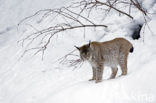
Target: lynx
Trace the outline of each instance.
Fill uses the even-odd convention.
[[[102,81],[103,72],[104,70],[104,66],[108,66],[111,67],[112,73],[110,77],[110,79],[116,78],[115,77],[116,75],[118,70],[117,66],[119,65],[121,69],[122,73],[121,75],[126,75],[127,73],[127,61],[129,52],[133,52],[133,47],[131,43],[127,40],[123,38],[117,38],[112,40],[104,42],[89,42],[89,44],[84,45],[80,47],[74,46],[79,50],[80,54],[80,58],[84,61],[88,61],[91,64],[93,73],[93,77],[88,81],[96,80],[96,84],[97,83]]]

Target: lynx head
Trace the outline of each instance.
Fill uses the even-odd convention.
[[[89,60],[89,59],[91,55],[90,50],[90,46],[91,42],[89,42],[89,44],[84,45],[80,47],[74,46],[79,50],[80,54],[80,58],[84,61],[85,60]]]

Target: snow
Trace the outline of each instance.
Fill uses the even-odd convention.
[[[41,9],[49,8],[53,8],[68,4],[69,1],[61,0],[32,0],[13,0],[15,1],[7,0],[0,0],[0,13],[1,17],[0,24],[0,103],[105,103],[156,103],[156,68],[155,70],[156,62],[156,31],[155,27],[156,21],[156,14],[150,15],[150,19],[148,19],[148,25],[144,25],[141,32],[141,38],[138,40],[132,40],[130,37],[131,31],[135,26],[136,24],[143,23],[143,19],[139,13],[133,12],[133,15],[135,15],[135,21],[133,21],[124,16],[119,17],[110,14],[103,22],[105,24],[110,26],[105,29],[90,30],[86,31],[86,39],[83,38],[83,30],[76,30],[66,31],[61,35],[54,41],[49,46],[44,56],[44,60],[41,59],[41,54],[34,56],[30,52],[21,59],[19,60],[24,48],[21,47],[21,44],[17,43],[24,35],[32,32],[29,26],[22,26],[18,28],[15,25],[21,20],[25,17],[28,16]],[[74,49],[74,45],[80,46],[88,42],[89,40],[104,41],[110,40],[117,37],[123,37],[129,40],[133,44],[134,48],[134,52],[129,54],[128,63],[128,75],[120,77],[121,69],[115,79],[109,80],[108,79],[111,73],[109,67],[105,67],[103,78],[103,82],[95,84],[95,80],[91,82],[87,80],[90,79],[92,75],[91,67],[86,61],[83,66],[74,70],[64,65],[53,62]],[[33,17],[29,22],[33,24],[39,28],[44,28],[50,25],[50,17],[40,23],[36,23],[38,17]],[[146,9],[153,13],[156,9],[156,5],[153,0],[143,0],[142,3]],[[97,21],[101,22],[101,18],[98,18]],[[56,23],[63,21],[55,21]],[[99,17],[96,15],[94,18]],[[104,33],[106,35],[103,37]],[[75,52],[78,54],[78,51]]]
[[[0,22],[1,22],[0,27],[0,31],[5,29],[6,28],[11,28],[18,24],[19,20],[20,20],[27,16],[31,15],[35,12],[41,9],[55,8],[61,6],[63,4],[65,4],[65,1],[67,2],[69,0],[52,0],[53,1],[49,0],[33,0],[33,3],[32,0],[17,0],[14,2],[11,0],[1,0],[0,3],[0,8],[1,6],[0,13],[1,17]]]

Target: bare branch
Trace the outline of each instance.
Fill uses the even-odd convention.
[[[42,60],[46,49],[47,49],[48,45],[52,42],[53,38],[62,32],[69,30],[78,29],[84,29],[84,39],[85,37],[85,30],[89,28],[96,28],[98,27],[107,28],[107,25],[105,25],[102,23],[97,23],[94,19],[93,21],[91,17],[94,16],[94,12],[92,14],[92,11],[99,11],[99,10],[104,11],[104,12],[106,15],[110,13],[113,10],[130,18],[133,19],[133,17],[131,14],[131,9],[134,9],[131,7],[138,8],[136,9],[144,14],[144,16],[147,16],[147,13],[142,7],[139,3],[138,0],[130,0],[126,1],[120,0],[107,0],[102,2],[99,0],[80,0],[79,2],[75,2],[70,5],[66,7],[62,7],[57,9],[46,9],[40,10],[35,13],[34,14],[23,19],[19,22],[18,26],[23,23],[23,22],[32,18],[38,15],[41,17],[40,20],[41,21],[45,20],[45,18],[49,17],[51,20],[52,18],[51,25],[46,27],[46,28],[40,30],[33,26],[33,25],[26,23],[28,25],[36,31],[31,33],[32,34],[26,35],[22,40],[18,41],[21,42],[23,46],[26,41],[27,41],[26,49],[23,54],[22,57],[29,51],[31,50],[35,50],[34,56],[40,52],[42,53]],[[81,58],[69,60],[70,59],[66,59],[71,56],[76,56],[72,53],[75,51],[69,53],[63,57],[59,59],[60,63],[65,63],[70,65],[68,66],[74,66],[72,67],[79,65],[79,67],[82,63],[83,62],[79,59]],[[35,47],[31,47],[31,43],[32,44],[36,41],[34,40],[38,40],[40,41],[38,45]],[[55,20],[59,19],[61,21],[56,24],[55,21]],[[123,7],[129,9],[129,11],[122,9]],[[122,4],[122,7],[119,5]]]
[[[133,0],[130,0],[131,2],[136,8],[139,9],[144,15],[147,15],[145,10],[143,10],[143,8],[140,6],[139,2],[137,0],[135,0],[135,2]],[[135,3],[136,2],[136,3]]]
[[[74,50],[70,52],[64,56],[58,59],[57,61],[53,62],[54,63],[58,62],[60,64],[70,67],[72,67],[74,71],[76,68],[83,66],[81,65],[83,65],[83,61],[81,60],[78,55],[73,54],[76,50],[77,49]],[[79,57],[77,59],[69,59],[70,57]]]
[[[30,16],[26,17],[19,22],[18,25],[18,26],[26,20],[35,16],[41,13],[42,12],[48,11],[48,12],[52,10],[50,9],[42,9],[44,10],[40,10],[38,11],[34,14]]]
[[[123,14],[131,18],[132,20],[133,18],[133,17],[125,12],[122,11],[114,7],[113,6],[106,3],[101,2],[97,0],[95,0],[97,1],[92,3],[95,3],[107,6],[117,11],[118,12]]]

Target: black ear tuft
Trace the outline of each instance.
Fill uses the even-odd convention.
[[[90,47],[91,41],[90,39],[89,42],[88,46]]]
[[[76,46],[73,46],[77,49],[80,50],[80,48]]]

